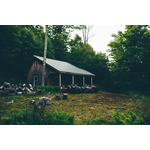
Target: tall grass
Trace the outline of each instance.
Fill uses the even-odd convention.
[[[83,119],[83,120],[82,124],[85,125],[105,125],[112,124],[108,122],[108,121],[96,116],[94,117],[93,117],[89,119]]]
[[[51,112],[50,111],[46,111],[44,114],[40,113],[34,113],[25,109],[25,111],[19,111],[16,113],[11,114],[7,112],[7,113],[8,114],[3,117],[2,118],[3,125],[73,125],[74,123],[74,117],[73,115],[63,111],[62,112],[55,109]]]
[[[117,125],[139,125],[143,124],[143,118],[141,114],[139,115],[137,115],[137,114],[133,112],[127,113],[122,113],[118,110],[116,111],[115,112],[113,116],[114,118],[114,124]]]
[[[34,113],[26,109],[23,111],[19,111],[16,113],[11,114],[7,112],[7,113],[8,114],[3,117],[2,118],[3,125],[74,125],[74,115],[68,113],[63,111],[59,111],[55,109],[51,112],[50,111],[46,111],[43,115],[43,113]],[[118,110],[114,113],[113,117],[113,121],[109,122],[106,120],[100,118],[95,115],[95,116],[89,119],[83,119],[82,123],[79,125],[142,125],[144,124],[142,115],[137,115],[137,114],[133,112],[127,113],[122,113]]]

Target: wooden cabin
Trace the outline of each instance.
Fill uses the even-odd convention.
[[[47,58],[46,60],[45,77],[45,85],[60,86],[72,84],[77,84],[81,86],[85,84],[89,84],[92,85],[93,83],[93,78],[95,75],[83,69],[77,67],[67,62],[63,61],[56,60]],[[33,58],[30,65],[26,71],[27,83],[30,83],[34,85],[41,85],[42,83],[42,75],[43,61],[43,57],[33,55]]]

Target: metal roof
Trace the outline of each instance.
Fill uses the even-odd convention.
[[[52,59],[46,58],[46,64],[57,70],[59,73],[74,74],[80,75],[95,76],[95,75],[83,69],[77,67],[67,62],[63,61],[56,60]],[[42,61],[43,61],[43,57],[38,56],[34,55],[33,55],[34,57]]]

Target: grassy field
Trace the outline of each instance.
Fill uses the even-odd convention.
[[[61,100],[55,100],[55,97],[51,100],[55,103],[51,105],[46,105],[45,110],[45,111],[48,110],[52,111],[52,110],[56,109],[60,111],[64,111],[73,114],[75,117],[75,124],[84,124],[89,120],[96,118],[100,118],[107,121],[108,122],[103,124],[110,124],[113,120],[113,114],[118,110],[126,114],[126,113],[135,112],[137,115],[142,114],[142,115],[146,114],[150,114],[150,110],[149,109],[150,105],[149,102],[149,98],[134,96],[131,97],[127,95],[123,95],[119,94],[104,92],[99,91],[98,93],[92,93],[94,94],[89,93],[75,94],[68,94],[68,99],[66,100],[62,100],[62,93],[53,94],[47,95],[49,94],[34,95],[36,96],[30,95],[18,95],[7,97],[0,97],[0,124],[2,124],[2,122],[1,117],[5,115],[7,111],[11,113],[16,112],[16,114],[19,110],[23,110],[28,109],[29,111],[33,111],[33,109],[34,105],[31,105],[30,102],[32,100],[38,101],[39,97],[43,96],[47,96],[51,97],[53,96],[60,95],[61,96]],[[4,102],[9,102],[13,99],[14,103],[6,103]]]

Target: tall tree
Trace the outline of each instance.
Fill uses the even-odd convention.
[[[110,46],[110,50],[109,50],[114,59],[111,70],[114,74],[114,82],[116,86],[116,87],[127,90],[144,90],[149,88],[150,79],[147,77],[150,76],[149,66],[150,62],[148,58],[150,55],[150,50],[149,52],[150,46],[150,33],[148,30],[146,25],[127,25],[125,29],[124,33],[120,31],[119,30],[118,35],[111,35],[114,37],[114,41],[112,41],[107,45]]]
[[[10,25],[6,26],[1,24],[0,29],[0,73],[0,78],[4,78],[6,77],[11,78],[15,78],[21,80],[25,83],[25,78],[24,74],[26,69],[30,62],[33,56],[34,55],[43,56],[44,39],[45,33],[44,35],[43,27],[39,25],[38,26],[30,25]],[[50,58],[54,58],[54,49],[53,49],[51,40],[48,36],[47,55]]]
[[[83,38],[84,45],[87,45],[88,43],[89,37],[90,39],[93,35],[94,37],[94,34],[90,36],[89,35],[90,30],[92,29],[93,25],[88,25],[88,28],[87,26],[83,26],[82,30]]]
[[[96,54],[96,53],[92,47],[91,45],[87,44],[87,49],[85,49],[84,43],[82,41],[81,37],[78,35],[76,35],[74,39],[70,40],[69,45],[70,43],[70,54],[67,61],[79,67],[89,71],[95,74],[96,74],[95,81],[95,83],[99,84],[100,86],[107,87],[109,83],[110,74],[109,71],[109,61],[107,56],[105,55],[107,54],[99,53]],[[85,61],[85,57],[87,58]]]
[[[49,26],[49,30],[48,35],[50,37],[53,44],[53,48],[55,52],[55,59],[61,60],[65,60],[68,54],[68,47],[71,35],[71,32],[74,30],[80,29],[78,30],[80,30],[84,27],[81,25],[77,26],[71,25],[51,25],[53,26]]]
[[[45,26],[45,38],[44,51],[43,64],[42,77],[42,86],[44,86],[45,80],[45,69],[46,61],[47,47],[47,40],[48,28],[46,24]]]
[[[90,30],[92,29],[93,25],[88,25],[88,28],[87,26],[83,26],[82,30],[83,38],[84,45],[86,53],[88,53],[87,51],[88,43],[89,37],[90,39],[93,35],[94,37],[94,34],[90,36],[89,35]],[[84,62],[87,58],[87,54],[86,54],[84,60]]]

